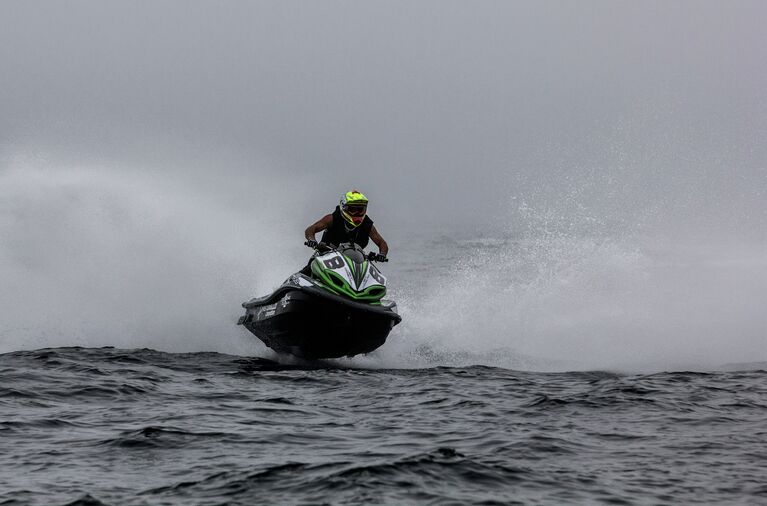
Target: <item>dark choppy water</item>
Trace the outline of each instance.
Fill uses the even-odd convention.
[[[0,504],[109,504],[116,505],[209,504],[471,504],[548,504],[581,503],[636,504],[767,504],[767,371],[625,375],[602,372],[532,373],[485,367],[379,370],[286,366],[263,360],[208,353],[171,354],[147,350],[62,348],[0,354]]]

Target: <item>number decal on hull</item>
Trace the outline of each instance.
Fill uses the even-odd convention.
[[[340,256],[336,256],[334,257],[323,261],[323,262],[326,268],[331,269],[336,269],[341,268],[344,266],[344,262]]]
[[[370,269],[370,274],[379,284],[384,285],[385,285],[385,279],[380,273],[377,269],[373,268]]]

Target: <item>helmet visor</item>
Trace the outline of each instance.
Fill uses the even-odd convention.
[[[349,204],[345,206],[344,211],[348,214],[353,217],[363,217],[366,213],[366,205],[353,204]]]

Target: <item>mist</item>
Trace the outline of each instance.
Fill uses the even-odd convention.
[[[524,367],[520,357],[569,362],[565,367],[616,367],[640,362],[651,367],[767,359],[763,306],[767,303],[767,43],[764,2],[395,2],[63,2],[7,1],[0,8],[0,351],[64,345],[146,347],[175,351],[207,350],[264,355],[265,349],[233,326],[244,299],[267,292],[306,261],[302,229],[335,206],[342,192],[357,187],[371,198],[370,213],[391,246],[390,281],[405,319],[382,352],[386,365],[401,366],[457,361]],[[427,248],[470,248],[466,263],[411,274],[414,257]],[[500,348],[513,358],[488,360]]]

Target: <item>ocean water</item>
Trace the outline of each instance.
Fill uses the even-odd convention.
[[[767,504],[767,364],[744,365],[728,371],[631,374],[598,371],[539,373],[484,366],[377,369],[344,366],[338,363],[282,364],[265,359],[212,353],[166,353],[147,349],[69,348],[5,353],[0,358],[0,505],[60,505],[450,504]]]
[[[240,303],[213,289],[197,313],[207,325],[193,330],[174,310],[161,317],[128,300],[133,316],[150,333],[140,336],[117,320],[90,322],[75,336],[71,316],[58,327],[43,313],[23,328],[4,326],[0,341],[0,505],[509,504],[767,504],[767,379],[765,315],[760,309],[767,271],[764,259],[751,249],[687,251],[676,243],[646,245],[632,238],[556,235],[551,236],[479,238],[436,237],[422,242],[404,242],[384,268],[404,319],[383,347],[366,357],[309,363],[277,356],[235,323]],[[183,330],[182,337],[167,330],[176,324]]]
[[[236,323],[242,301],[267,292],[304,264],[310,252],[295,235],[306,224],[267,220],[255,229],[252,215],[208,199],[206,192],[180,191],[177,181],[147,181],[93,171],[46,171],[23,166],[0,174],[0,236],[0,505],[453,504],[767,504],[767,244],[760,227],[724,231],[709,226],[701,237],[662,214],[653,226],[629,226],[567,212],[549,214],[523,207],[486,231],[406,231],[380,226],[391,245],[391,262],[382,266],[403,318],[383,347],[368,356],[308,364],[276,356]]]

